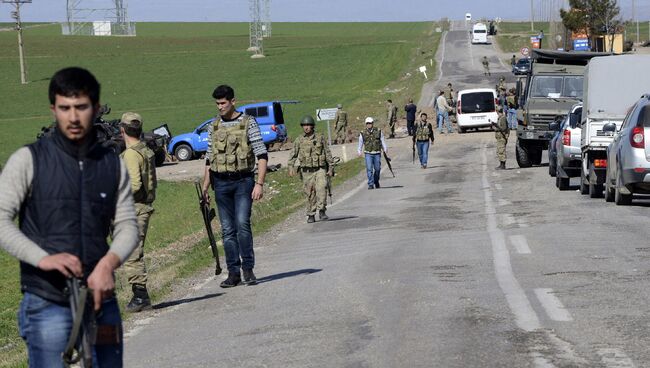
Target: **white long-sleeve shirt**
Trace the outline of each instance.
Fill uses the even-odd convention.
[[[448,104],[446,98],[443,96],[445,95],[441,95],[436,98],[437,107],[438,111],[444,112],[445,111],[449,111],[452,109],[451,108]]]

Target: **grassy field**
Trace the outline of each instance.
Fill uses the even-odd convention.
[[[639,41],[643,43],[644,42],[650,39],[649,29],[650,23],[649,21],[639,21]],[[631,22],[626,25],[626,39],[631,41],[636,42],[637,38],[636,33],[637,30],[635,22]]]
[[[60,68],[72,65],[87,67],[97,76],[102,86],[102,102],[111,104],[113,112],[108,118],[118,118],[122,111],[132,110],[140,112],[145,119],[145,128],[152,128],[162,122],[168,123],[174,134],[188,131],[216,112],[210,95],[216,84],[227,83],[234,87],[240,103],[273,99],[299,99],[302,104],[286,106],[286,114],[290,136],[299,132],[298,119],[305,114],[314,114],[317,108],[335,106],[338,102],[350,107],[362,96],[372,93],[383,99],[387,94],[377,94],[391,81],[397,80],[407,64],[415,58],[414,50],[429,39],[430,23],[325,24],[274,24],[273,37],[264,41],[265,59],[252,60],[245,50],[248,46],[248,24],[185,24],[141,23],[137,27],[138,37],[66,37],[60,35],[60,26],[53,25],[25,30],[25,46],[30,84],[20,85],[15,32],[0,32],[0,49],[9,51],[0,55],[0,93],[3,107],[0,111],[0,163],[4,162],[16,148],[33,140],[40,128],[51,121],[47,98],[47,85],[52,74]],[[364,115],[363,108],[350,114]]]
[[[102,84],[102,102],[112,105],[113,112],[109,118],[118,118],[123,111],[132,110],[142,113],[147,129],[166,121],[175,134],[190,130],[215,112],[211,91],[217,84],[228,83],[236,89],[239,103],[277,99],[299,99],[302,104],[286,106],[289,134],[295,136],[299,130],[298,119],[305,114],[314,114],[316,108],[331,107],[343,102],[352,117],[351,126],[361,126],[362,118],[369,114],[385,118],[383,105],[386,98],[392,98],[400,106],[410,97],[418,99],[423,79],[414,68],[429,62],[435,53],[440,34],[434,34],[432,23],[336,24],[274,24],[273,37],[264,42],[266,59],[252,60],[245,50],[248,45],[248,24],[185,24],[151,23],[138,24],[138,37],[97,38],[61,36],[59,25],[46,25],[25,30],[25,42],[30,84],[20,85],[14,32],[0,32],[0,49],[9,51],[0,55],[0,130],[0,164],[16,149],[33,140],[40,127],[51,122],[47,98],[47,85],[52,74],[60,68],[72,65],[84,66],[94,72]],[[193,184],[161,182],[147,240],[147,254],[151,276],[150,286],[155,300],[161,299],[174,281],[212,263],[195,199]],[[17,336],[15,314],[20,297],[16,261],[0,250],[0,354],[0,367],[25,366],[24,345]],[[287,178],[284,171],[269,174],[265,199],[254,206],[253,220],[255,233],[263,232],[303,205],[299,180]],[[343,164],[334,183],[353,177],[364,165],[360,159]],[[118,287],[126,286],[122,276],[118,275]],[[123,304],[129,293],[118,293]]]
[[[518,53],[522,47],[530,47],[530,37],[538,35],[540,30],[543,30],[545,34],[549,35],[549,23],[545,22],[534,22],[535,30],[531,32],[530,22],[503,22],[498,25],[497,43],[502,51],[509,53],[515,53],[518,58],[522,56]]]

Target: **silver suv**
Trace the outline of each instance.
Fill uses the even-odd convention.
[[[629,110],[618,132],[614,136],[613,141],[607,148],[607,165],[605,183],[605,199],[609,202],[613,201],[618,205],[630,205],[634,193],[650,194],[650,94],[644,94]],[[603,126],[603,131],[615,131],[616,127],[612,122]]]
[[[554,143],[555,155],[556,162],[548,165],[555,167],[556,185],[560,191],[569,189],[570,177],[580,177],[581,157],[581,132],[580,119],[582,111],[582,104],[580,103],[572,106],[559,128],[559,134]]]

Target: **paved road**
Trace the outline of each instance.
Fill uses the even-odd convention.
[[[575,191],[558,192],[544,167],[517,170],[510,159],[507,171],[496,171],[494,133],[484,132],[438,137],[427,170],[411,164],[408,139],[391,140],[397,179],[383,175],[381,189],[369,191],[362,183],[330,211],[331,221],[311,224],[296,222],[269,245],[257,249],[259,286],[219,289],[219,280],[209,278],[195,286],[185,297],[167,302],[141,319],[127,334],[126,367],[588,367],[650,367],[648,300],[650,229],[646,226],[648,201],[635,202],[635,206],[621,207],[581,196]],[[454,85],[494,83],[482,78],[480,64],[462,60],[470,48],[475,56],[490,52],[490,46],[463,46],[466,31],[451,31],[446,38],[446,52],[451,64],[456,59]],[[514,132],[507,152],[514,157]]]

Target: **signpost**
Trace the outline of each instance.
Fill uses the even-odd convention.
[[[526,57],[529,56],[530,52],[530,49],[527,47],[523,47],[520,49],[520,53],[524,56]]]
[[[328,141],[328,143],[331,147],[331,136],[330,121],[335,119],[336,113],[338,109],[336,108],[323,108],[321,109],[317,109],[316,112],[317,121],[327,121]]]

